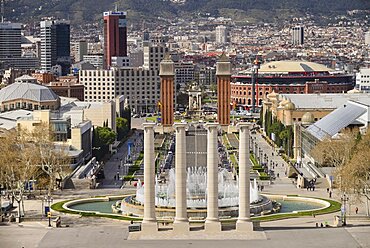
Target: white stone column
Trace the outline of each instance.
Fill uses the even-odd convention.
[[[250,124],[246,123],[238,123],[237,126],[239,130],[239,214],[238,219],[236,223],[236,227],[237,231],[247,232],[249,231],[253,231],[253,224],[250,218],[250,170],[251,164],[249,156],[249,130]]]
[[[187,187],[186,182],[186,133],[185,129],[187,125],[186,123],[175,123],[174,126],[176,134],[175,157],[175,164],[176,182],[175,187],[176,209],[176,214],[173,226],[175,232],[180,234],[185,233],[189,231],[189,224],[187,214],[187,200],[186,191]]]
[[[155,212],[155,164],[154,141],[154,129],[155,123],[143,123],[144,133],[144,215],[142,223],[142,231],[149,234],[158,231],[157,222]]]
[[[218,207],[218,137],[218,131],[219,123],[206,123],[207,135],[207,215],[205,223],[205,231],[213,233],[221,231],[221,224],[219,220]]]

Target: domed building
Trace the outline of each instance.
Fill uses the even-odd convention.
[[[258,71],[258,75],[255,93],[256,105],[261,106],[264,98],[270,93],[274,91],[279,94],[304,94],[327,93],[340,93],[349,91],[354,88],[353,75],[346,74],[337,72],[323,65],[317,63],[305,61],[273,61],[262,65]],[[233,80],[231,84],[231,101],[236,102],[239,106],[250,107],[252,104],[252,72],[249,70],[239,72],[237,75],[232,76]]]
[[[302,117],[302,122],[301,120],[302,125],[309,125],[315,122],[315,118],[313,114],[310,112],[306,112]]]
[[[14,83],[7,86],[0,90],[0,111],[3,112],[11,110],[21,109],[34,110],[39,110],[46,109],[55,110],[59,109],[60,105],[60,98],[49,88],[45,86],[39,84],[35,78],[25,75],[24,76],[17,78]]]

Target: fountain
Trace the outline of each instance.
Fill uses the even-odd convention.
[[[188,215],[194,217],[205,217],[207,205],[207,176],[206,167],[199,166],[187,167],[187,176],[186,180],[187,192],[187,199]],[[220,216],[229,216],[236,217],[238,213],[239,197],[239,185],[238,178],[234,180],[232,173],[223,168],[219,168],[218,177],[218,200]],[[162,216],[172,216],[174,213],[176,200],[175,199],[175,169],[173,168],[168,171],[168,179],[165,183],[161,183],[156,177],[155,184],[155,202],[157,215]],[[120,210],[124,213],[128,213],[140,216],[142,212],[140,208],[144,203],[144,187],[140,179],[137,184],[136,195],[123,199]],[[264,211],[272,209],[272,201],[258,193],[257,182],[254,178],[250,183],[250,203],[251,213],[258,214]]]
[[[206,197],[207,199],[206,180],[207,176],[206,167],[187,167],[187,207],[193,209],[202,208],[206,208]],[[238,192],[239,192],[238,181],[233,179],[232,174],[225,169],[219,169],[218,178],[219,195],[218,199],[219,203],[219,207],[223,208],[228,207],[237,207],[239,203]],[[175,207],[175,169],[169,169],[169,178],[166,184],[161,184],[156,178],[155,191],[155,205],[158,207]],[[261,200],[258,194],[256,179],[251,183],[250,202],[252,203],[256,203]],[[136,200],[143,205],[144,199],[144,188],[140,180],[137,185],[136,196]]]

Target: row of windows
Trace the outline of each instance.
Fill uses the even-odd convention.
[[[121,77],[130,77],[128,76],[134,77],[143,76],[141,77],[153,76],[157,76],[159,72],[154,70],[117,70],[113,75],[112,71],[96,70],[98,71],[92,70],[85,70],[81,71],[81,80],[86,80],[88,79],[83,77],[114,77],[112,76]]]

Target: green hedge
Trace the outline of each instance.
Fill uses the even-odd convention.
[[[256,160],[255,156],[251,151],[250,156],[250,160],[252,161],[253,165],[253,167],[261,167],[261,164],[260,166],[257,160]]]

